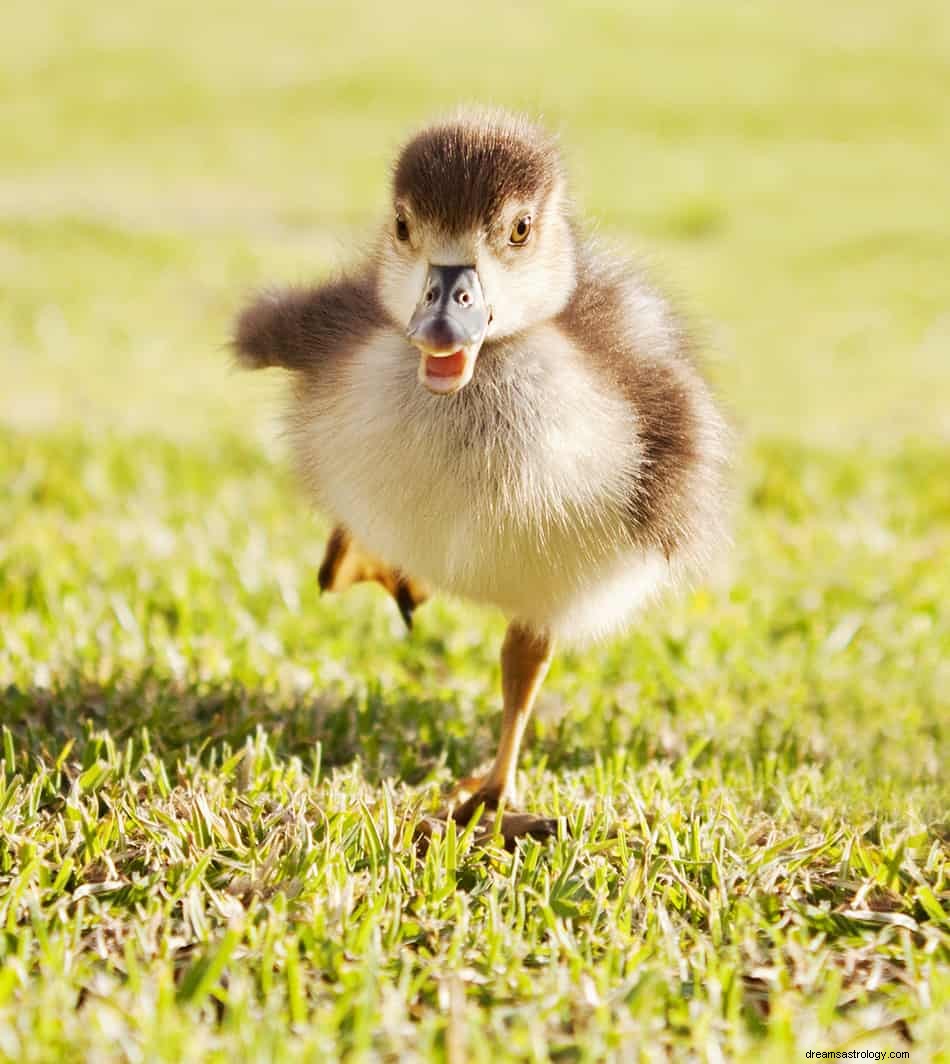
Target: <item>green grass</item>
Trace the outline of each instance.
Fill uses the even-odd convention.
[[[945,1059],[950,1030],[950,269],[950,17],[941,3],[520,5],[351,7],[73,4],[16,8],[0,34],[0,963],[0,1060],[519,1060],[684,1059],[804,1060],[807,1049],[907,1050],[910,1061]],[[742,430],[734,551],[706,586],[648,611],[623,639],[555,661],[523,760],[522,787],[536,810],[565,818],[560,839],[507,852],[451,834],[422,855],[412,843],[414,823],[437,807],[450,780],[491,756],[498,729],[498,615],[442,599],[426,606],[408,637],[391,602],[373,588],[319,599],[315,580],[326,530],[293,483],[277,425],[279,383],[230,373],[222,347],[233,311],[249,286],[322,275],[384,208],[387,157],[409,127],[462,98],[530,107],[561,130],[581,204],[602,231],[639,249],[700,319],[715,379]]]

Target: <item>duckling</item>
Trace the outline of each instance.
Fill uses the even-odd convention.
[[[452,815],[460,824],[504,802],[500,824],[505,838],[551,835],[553,821],[516,810],[516,767],[525,729],[556,644],[581,645],[620,630],[652,595],[701,569],[722,537],[728,431],[709,387],[695,364],[687,334],[669,304],[627,259],[581,236],[555,138],[526,118],[505,112],[469,110],[424,128],[404,145],[393,166],[391,212],[368,255],[350,271],[315,287],[277,291],[250,302],[238,319],[234,345],[239,361],[251,368],[282,367],[293,377],[288,426],[299,471],[316,505],[336,522],[320,573],[321,588],[339,590],[361,580],[377,580],[394,596],[408,625],[431,588],[501,608],[510,620],[501,650],[502,720],[498,751],[486,774],[462,781]]]

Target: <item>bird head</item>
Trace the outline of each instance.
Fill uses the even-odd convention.
[[[471,381],[483,343],[514,334],[557,315],[567,303],[575,282],[574,238],[560,157],[550,136],[523,118],[501,112],[468,112],[422,130],[404,146],[394,165],[392,213],[379,240],[378,292],[382,303],[419,353],[418,381],[435,394],[454,394]]]

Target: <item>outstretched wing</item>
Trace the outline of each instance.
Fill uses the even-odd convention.
[[[337,278],[315,287],[290,288],[262,294],[245,308],[238,319],[232,345],[240,363],[247,368],[255,369],[277,367],[303,372],[318,368],[329,359],[337,357],[364,341],[369,334],[386,322],[369,269],[361,273]]]

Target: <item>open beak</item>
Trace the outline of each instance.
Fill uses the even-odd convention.
[[[413,313],[407,331],[407,338],[420,350],[419,380],[432,392],[445,395],[457,392],[471,380],[476,360],[491,320],[491,313],[486,304],[478,274],[474,266],[440,266],[430,265],[422,296]]]

